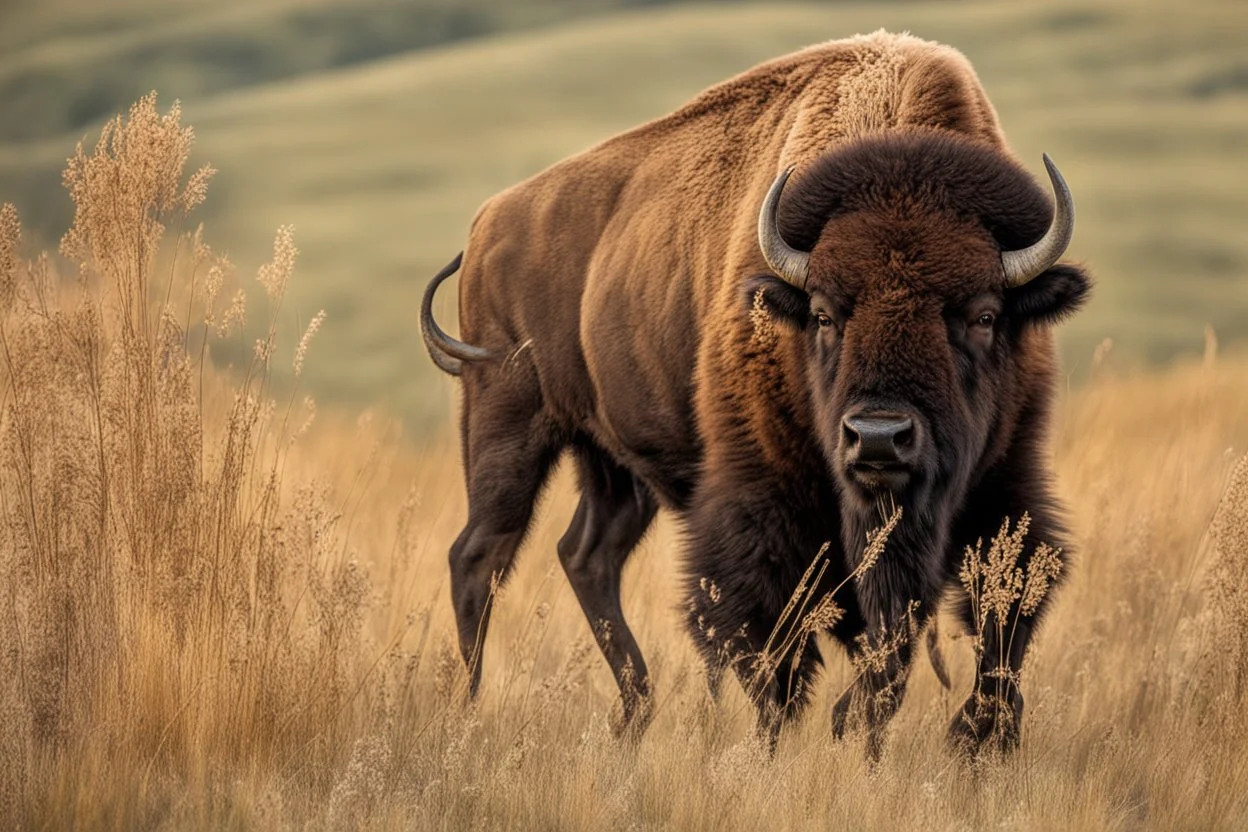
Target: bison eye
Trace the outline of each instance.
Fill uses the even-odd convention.
[[[981,313],[976,320],[976,324],[981,327],[987,328],[992,327],[995,322],[995,315],[990,312]]]
[[[831,317],[825,313],[820,312],[815,315],[817,324],[821,327],[826,327],[831,326],[833,322]]]

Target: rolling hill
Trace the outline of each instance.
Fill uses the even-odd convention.
[[[180,94],[187,122],[197,127],[197,157],[221,169],[203,213],[210,239],[246,271],[264,262],[276,226],[292,222],[301,254],[289,308],[305,319],[323,307],[329,313],[305,375],[323,400],[384,403],[416,426],[443,416],[450,398],[421,349],[414,314],[425,279],[461,249],[475,208],[490,194],[573,152],[677,106],[699,90],[767,58],[816,41],[884,27],[950,43],[966,53],[978,70],[1019,156],[1036,171],[1042,150],[1054,155],[1075,191],[1080,219],[1071,255],[1088,262],[1099,279],[1094,302],[1062,332],[1068,368],[1077,378],[1104,337],[1129,361],[1157,361],[1201,348],[1206,322],[1228,341],[1248,334],[1248,192],[1243,187],[1248,136],[1248,59],[1243,58],[1242,33],[1248,15],[1236,5],[1197,0],[1177,8],[1118,2],[771,5],[743,3],[619,11],[552,26],[560,4],[536,5],[530,19],[494,22],[392,54],[377,46],[357,60],[341,59],[343,44],[301,35],[288,25],[295,13],[329,15],[329,4],[295,0],[278,4],[192,4],[185,17],[152,16],[142,25],[63,30],[7,50],[0,64],[0,199],[16,202],[37,237],[53,241],[68,222],[69,202],[57,183],[64,160],[82,134],[51,84],[35,97],[50,110],[25,128],[11,122],[13,81],[41,71],[73,91],[114,69],[130,89],[158,88],[164,106]],[[281,72],[243,71],[227,32],[248,31],[264,61],[285,67]],[[438,314],[454,321],[452,292]],[[323,47],[330,58],[291,57]]]

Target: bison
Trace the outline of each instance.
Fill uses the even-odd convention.
[[[842,615],[825,629],[855,657],[893,645],[833,708],[834,733],[860,721],[876,754],[883,729],[901,701],[917,635],[957,581],[965,545],[994,536],[1005,518],[1031,517],[1021,567],[1041,541],[1066,550],[1061,506],[1054,497],[1045,449],[1057,368],[1052,326],[1080,306],[1091,286],[1083,268],[1058,263],[1072,237],[1074,204],[1061,174],[1045,156],[1054,199],[1011,156],[993,108],[966,58],[950,47],[883,32],[813,46],[758,66],[707,90],[673,113],[603,142],[487,200],[473,221],[465,253],[434,277],[423,298],[421,331],[436,366],[462,379],[462,451],[468,498],[468,520],[449,553],[460,648],[476,693],[495,584],[507,577],[549,471],[565,451],[574,459],[581,497],[557,554],[621,691],[623,730],[639,731],[648,720],[651,687],[644,658],[620,608],[621,569],[661,506],[677,515],[686,533],[687,627],[705,658],[713,691],[726,668],[734,670],[758,706],[760,728],[774,743],[781,724],[804,706],[822,657],[813,638],[767,643],[817,553],[826,546],[826,563],[806,591],[813,602],[836,586]],[[1017,677],[1040,614],[1017,616],[1007,645],[986,627],[975,689],[949,729],[950,740],[973,751],[1016,744],[1024,704]],[[433,293],[461,264],[459,341],[447,335],[431,317]],[[881,506],[901,508],[881,560],[851,581],[871,531],[882,523]]]

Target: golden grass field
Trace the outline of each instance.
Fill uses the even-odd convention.
[[[950,3],[812,6],[750,3],[633,12],[532,29],[550,10],[486,20],[496,35],[350,66],[323,66],[310,53],[290,76],[260,84],[211,87],[203,68],[171,59],[135,64],[136,79],[163,97],[138,103],[97,150],[98,119],[79,158],[61,104],[148,43],[252,31],[277,51],[299,47],[277,23],[332,0],[187,2],[179,18],[147,1],[38,0],[0,12],[0,85],[40,67],[49,109],[28,112],[33,136],[0,142],[0,829],[988,829],[1244,829],[1248,823],[1248,330],[1248,194],[1242,187],[1248,120],[1241,57],[1245,15],[1232,3]],[[856,672],[832,644],[810,708],[769,757],[754,735],[754,708],[734,683],[715,704],[679,618],[680,528],[664,515],[625,570],[624,610],[647,657],[655,689],[655,721],[636,744],[611,736],[617,690],[554,554],[576,502],[568,470],[556,474],[492,621],[480,699],[468,704],[450,607],[446,553],[466,514],[457,442],[450,427],[457,386],[427,365],[414,321],[424,279],[459,249],[476,205],[491,193],[598,139],[676,106],[706,84],[809,41],[882,27],[902,28],[961,47],[977,67],[1018,153],[1032,167],[1049,150],[1076,189],[1081,221],[1072,251],[1098,278],[1095,301],[1063,330],[1067,375],[1051,438],[1060,492],[1070,507],[1078,552],[1023,671],[1027,708],[1020,751],[973,766],[945,750],[945,726],[972,686],[972,645],[946,615],[939,632],[954,688],[945,692],[922,656],[878,767],[866,764],[863,739],[831,740],[829,708]],[[452,292],[444,293],[438,319],[454,321]]]
[[[862,740],[831,741],[828,707],[854,674],[834,648],[807,718],[782,736],[773,760],[754,737],[752,708],[735,686],[715,705],[677,617],[678,530],[665,518],[626,571],[626,611],[650,660],[656,692],[654,724],[637,744],[614,740],[609,728],[616,690],[553,554],[574,502],[565,471],[553,483],[512,581],[502,590],[485,656],[483,693],[475,705],[464,701],[465,674],[453,649],[445,553],[465,513],[456,452],[450,434],[416,448],[383,418],[340,411],[320,421],[301,390],[270,386],[278,366],[297,379],[321,357],[317,327],[293,334],[293,349],[274,346],[279,309],[299,279],[297,237],[282,227],[255,284],[268,299],[267,314],[236,300],[239,286],[254,281],[211,250],[212,230],[174,237],[170,229],[204,198],[212,177],[184,167],[192,140],[176,109],[161,114],[149,97],[105,132],[110,141],[71,160],[65,177],[78,211],[57,257],[32,259],[12,205],[0,210],[0,754],[0,824],[6,828],[224,829],[804,829],[809,828],[1238,829],[1248,822],[1248,524],[1248,359],[1220,353],[1210,331],[1203,359],[1142,376],[1099,360],[1087,384],[1062,396],[1053,442],[1061,490],[1072,508],[1079,556],[1023,671],[1028,710],[1020,752],[974,766],[944,750],[944,726],[971,683],[971,647],[949,621],[941,629],[955,690],[946,694],[922,662],[877,768],[864,763]],[[211,353],[229,340],[251,357],[230,374],[212,368]],[[237,342],[243,314],[264,334]]]

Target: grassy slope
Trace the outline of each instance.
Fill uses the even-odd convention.
[[[498,0],[353,0],[347,4],[337,0],[180,0],[175,5],[147,0],[120,0],[103,4],[82,0],[50,0],[34,3],[15,0],[0,8],[0,97],[7,118],[0,122],[0,140],[28,140],[87,126],[93,119],[116,112],[155,86],[167,95],[198,100],[214,94],[374,60],[378,58],[488,34],[528,28],[598,13],[627,4],[628,0],[528,0],[522,4]]]
[[[292,305],[306,317],[322,306],[330,312],[310,381],[323,397],[385,402],[411,418],[444,412],[445,399],[420,348],[413,314],[425,277],[460,249],[474,210],[485,197],[567,154],[676,106],[703,87],[759,61],[816,40],[886,27],[952,43],[972,58],[1021,158],[1035,169],[1042,149],[1055,155],[1075,190],[1080,212],[1073,255],[1088,260],[1100,279],[1096,300],[1064,333],[1071,368],[1078,373],[1096,343],[1108,336],[1133,357],[1158,358],[1200,345],[1202,325],[1209,321],[1224,335],[1243,335],[1248,319],[1248,238],[1239,232],[1248,213],[1248,195],[1241,186],[1248,127],[1240,32],[1244,15],[1237,5],[1196,1],[1174,14],[1126,3],[967,4],[707,7],[625,14],[547,31],[502,37],[185,101],[187,117],[198,128],[198,154],[226,172],[214,186],[212,235],[247,269],[263,260],[275,225],[294,222],[303,256]],[[46,195],[75,137],[0,145],[0,192],[23,206],[37,184]],[[32,213],[61,228],[56,212],[36,205]],[[444,320],[455,319],[450,302],[439,310]]]

